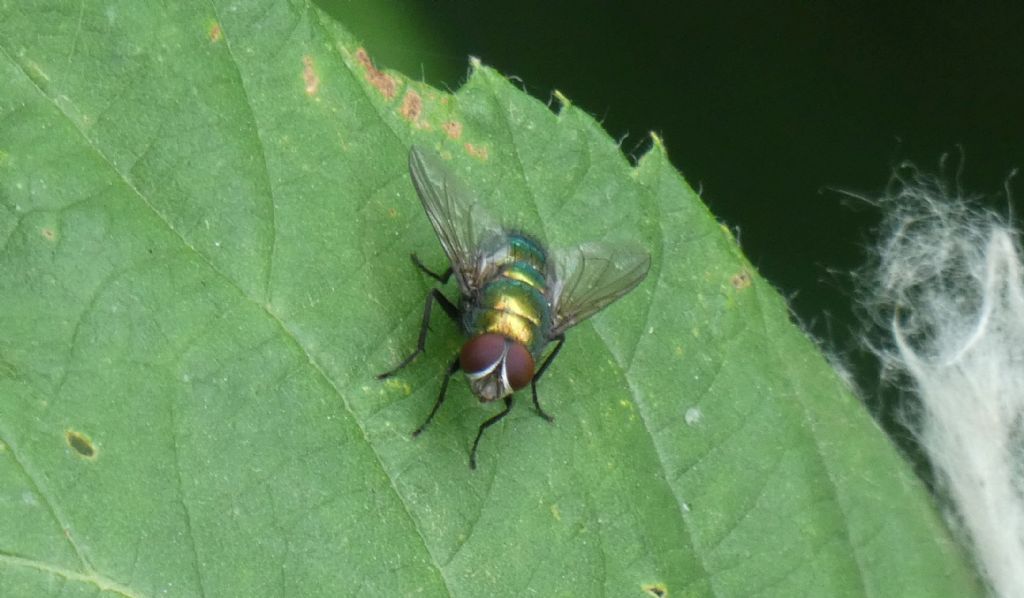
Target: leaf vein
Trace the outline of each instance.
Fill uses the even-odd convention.
[[[263,195],[266,199],[266,214],[269,220],[268,227],[270,236],[263,261],[263,302],[269,301],[271,297],[270,287],[272,279],[277,240],[276,203],[274,199],[274,191],[270,176],[270,169],[266,151],[266,145],[260,133],[263,129],[260,124],[252,103],[251,95],[248,89],[239,64],[232,48],[232,36],[222,29],[222,35],[230,62],[235,71],[239,88],[244,98],[243,104],[253,125],[254,132],[253,137],[261,166],[262,178],[261,185],[266,191]],[[221,18],[212,0],[208,3],[218,22]]]
[[[6,552],[0,552],[0,563],[12,566],[36,570],[58,576],[64,580],[86,584],[90,584],[96,587],[101,591],[108,591],[129,598],[142,598],[142,594],[129,587],[98,574],[91,570],[85,574],[73,571],[42,561]]]

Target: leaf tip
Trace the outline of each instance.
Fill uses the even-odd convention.
[[[667,153],[662,137],[652,130],[649,134],[652,144],[652,148],[656,148],[663,153]]]
[[[649,134],[650,145],[642,144],[636,151],[637,153],[632,154],[634,164],[638,167],[650,157],[659,157],[667,160],[667,152],[662,137],[652,130]]]
[[[559,108],[558,112],[561,113],[561,111],[572,106],[571,100],[564,94],[559,90],[555,89],[553,93],[553,98],[557,101]]]

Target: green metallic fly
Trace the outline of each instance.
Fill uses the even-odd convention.
[[[477,448],[485,430],[511,412],[514,392],[530,384],[535,411],[550,423],[553,419],[539,405],[536,384],[564,345],[566,331],[603,309],[636,287],[647,275],[651,256],[641,249],[594,242],[565,250],[547,250],[535,237],[494,225],[476,200],[453,175],[439,157],[413,145],[409,157],[411,180],[451,265],[440,275],[426,268],[415,254],[410,255],[415,266],[443,285],[455,274],[461,297],[457,306],[436,287],[427,295],[416,350],[393,369],[379,375],[378,379],[390,378],[424,351],[432,308],[436,301],[450,318],[459,323],[468,339],[448,368],[438,396],[426,420],[413,433],[414,438],[424,430],[444,402],[450,378],[461,369],[465,372],[472,391],[483,403],[504,399],[505,409],[481,423],[470,453],[470,467],[475,469]],[[535,371],[535,366],[551,342],[557,343]]]

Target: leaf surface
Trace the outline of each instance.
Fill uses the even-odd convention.
[[[560,98],[555,111],[478,64],[463,87],[451,95],[378,68],[348,33],[303,2],[68,5],[55,2],[0,7],[0,410],[0,592],[4,595],[510,595],[573,596],[716,595],[971,595],[977,583],[910,470],[807,338],[790,321],[782,298],[757,274],[670,163],[659,141],[633,167],[593,118]],[[412,350],[430,280],[412,268],[408,252],[443,270],[444,257],[407,178],[406,155],[412,142],[435,149],[494,213],[563,247],[596,239],[640,241],[654,256],[650,276],[637,290],[570,333],[566,347],[540,385],[541,401],[557,421],[551,426],[522,403],[482,441],[477,472],[468,470],[467,452],[477,427],[495,408],[478,404],[460,379],[429,430],[414,441],[409,434],[425,418],[460,339],[457,328],[437,316],[426,354],[389,382],[374,379]]]

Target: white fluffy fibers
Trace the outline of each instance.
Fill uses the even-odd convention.
[[[994,596],[1024,598],[1024,285],[1016,233],[995,215],[979,208],[938,180],[906,168],[895,180],[889,194],[879,202],[887,214],[877,265],[870,282],[868,306],[873,316],[891,332],[891,348],[877,350],[887,368],[907,374],[921,402],[916,432],[935,469],[940,489],[950,501],[956,527],[965,534]]]

